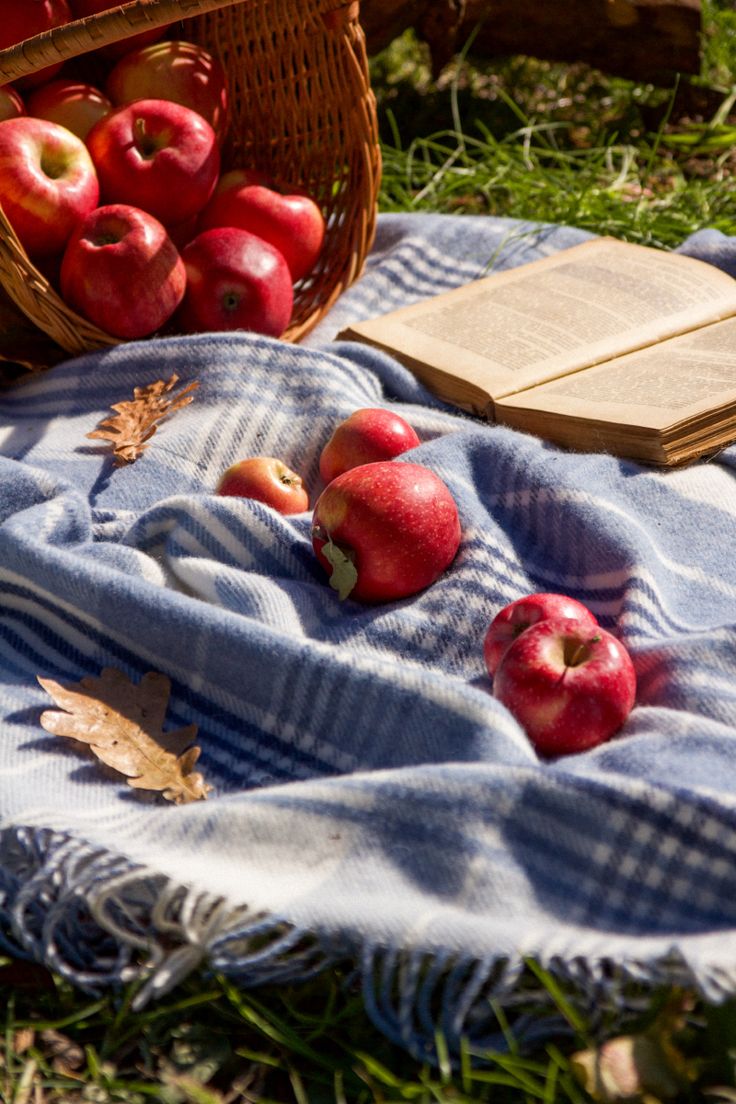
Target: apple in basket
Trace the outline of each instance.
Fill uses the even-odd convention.
[[[69,22],[72,18],[72,12],[67,0],[0,0],[0,49],[8,48],[38,34]],[[28,88],[41,84],[50,79],[60,71],[63,63],[59,62],[19,79],[17,83],[19,87]]]
[[[17,91],[10,85],[0,86],[0,121],[21,116],[26,114],[25,106],[23,100]]]
[[[111,101],[96,87],[85,82],[71,79],[57,78],[32,91],[28,96],[26,102],[27,113],[32,116],[55,122],[66,127],[84,141],[95,124],[110,113],[113,108]]]
[[[94,166],[84,142],[66,128],[46,120],[22,116],[0,122],[0,205],[26,251],[32,259],[53,255],[62,251],[75,225],[99,202],[99,186]]]
[[[179,252],[170,240],[164,227],[155,217],[139,209],[125,205],[105,205],[91,211],[72,234],[62,259],[60,279],[61,293],[68,305],[113,336],[128,339],[145,337],[159,329],[174,312],[184,294],[186,274]]]
[[[512,641],[531,625],[550,618],[580,620],[588,623],[594,628],[597,624],[597,620],[583,604],[565,595],[554,593],[535,593],[518,599],[505,606],[492,620],[487,630],[483,644],[484,659],[489,675],[493,677],[502,656]]]
[[[200,216],[200,226],[202,230],[225,226],[235,226],[259,235],[280,250],[286,259],[294,281],[301,279],[312,270],[321,252],[325,235],[325,221],[319,206],[305,194],[282,194],[264,174],[254,170],[234,169],[222,175],[210,200]]]
[[[360,408],[338,424],[320,454],[319,467],[321,478],[327,483],[346,471],[363,464],[389,460],[420,444],[419,438],[408,422],[399,415],[383,408]]]
[[[301,477],[278,458],[261,456],[244,459],[232,465],[221,476],[216,488],[217,495],[242,497],[256,500],[271,506],[280,513],[286,515],[300,513],[308,509],[309,499]]]
[[[622,727],[634,704],[636,689],[636,677],[633,663],[625,646],[611,634],[588,620],[546,619],[528,627],[506,649],[496,670],[493,681],[493,693],[511,712],[523,727],[538,752],[545,757],[582,751],[608,740]]]
[[[317,558],[328,574],[330,583],[342,599],[348,597],[366,602],[384,602],[408,597],[428,587],[445,571],[456,555],[462,535],[456,503],[448,487],[437,475],[422,465],[400,461],[381,461],[353,468],[331,481],[319,497],[313,512],[311,538]]]
[[[157,41],[163,37],[169,27],[164,26],[157,28],[152,28],[117,42],[109,43],[99,48],[95,53],[109,60],[120,58],[130,51]],[[105,0],[68,0],[74,18],[77,19],[95,15],[101,12],[117,6],[117,1]]]
[[[185,332],[245,330],[279,338],[288,327],[293,308],[293,289],[290,274],[283,256],[272,246],[257,236],[236,228],[220,228],[200,233],[181,250],[187,274],[187,289],[175,322]]]
[[[87,136],[87,147],[97,170],[103,202],[128,204],[147,210],[167,226],[183,222],[203,207],[214,189],[219,173],[220,155],[212,127],[196,111],[171,101],[156,99],[144,99],[116,109],[97,123]]]
[[[212,125],[220,144],[224,138],[228,122],[228,95],[226,77],[223,67],[213,55],[200,45],[185,41],[175,40],[162,42],[129,52],[114,66],[107,78],[105,89],[112,102],[119,106],[141,99],[158,98],[172,100],[196,111]]]

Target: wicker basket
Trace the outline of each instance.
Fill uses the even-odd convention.
[[[309,331],[360,273],[374,233],[380,163],[374,98],[370,88],[363,35],[358,20],[357,0],[138,0],[46,32],[0,53],[0,84],[148,28],[174,23],[169,36],[199,42],[220,59],[228,76],[230,103],[229,129],[223,148],[223,168],[255,166],[309,192],[321,206],[328,222],[325,246],[314,271],[296,286],[293,318],[285,338],[294,342]],[[69,309],[47,280],[29,260],[0,207],[0,298],[8,300],[64,354],[75,355],[119,342]],[[38,367],[32,357],[22,360],[26,368]]]

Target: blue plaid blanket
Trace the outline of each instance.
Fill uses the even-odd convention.
[[[480,1046],[496,1041],[495,1003],[519,1010],[515,1026],[524,1035],[523,961],[531,955],[594,1004],[627,982],[694,985],[711,1000],[736,992],[736,484],[736,447],[680,471],[660,472],[604,455],[579,455],[463,415],[435,400],[399,363],[371,349],[332,339],[348,323],[580,242],[588,235],[573,229],[470,217],[385,215],[364,276],[299,348],[247,334],[142,341],[70,361],[0,394],[0,710],[0,947],[42,961],[91,992],[139,978],[141,1001],[154,998],[197,967],[222,971],[243,986],[303,979],[346,957],[360,969],[367,1010],[383,1031],[418,1055],[430,1054],[437,1029],[452,1049],[464,1035]],[[213,495],[224,467],[248,454],[276,454],[302,474],[316,499],[319,452],[338,420],[366,404],[400,410],[421,437],[410,457],[444,478],[459,503],[463,534],[458,560],[436,584],[413,598],[376,608],[338,600],[312,555],[308,514],[283,517],[258,503]],[[515,719],[492,697],[482,658],[482,638],[492,616],[509,601],[535,590],[564,592],[582,601],[627,644],[638,673],[638,701],[620,737],[587,753],[540,762]],[[111,665],[136,681],[152,669],[172,680],[167,727],[196,724],[210,800],[178,807],[130,787],[78,746],[43,731],[38,718],[51,704],[36,676],[72,683]],[[137,463],[116,469],[106,446],[85,436],[134,388],[174,374],[200,383],[193,402],[164,422]],[[736,274],[736,242],[704,230],[681,247]]]

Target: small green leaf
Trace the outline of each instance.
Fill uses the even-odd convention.
[[[358,581],[358,572],[351,558],[337,545],[328,537],[321,550],[322,554],[332,567],[332,571],[329,580],[330,586],[338,592],[339,599],[343,600],[349,596]]]

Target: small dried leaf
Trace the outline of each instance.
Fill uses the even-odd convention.
[[[85,1053],[82,1047],[67,1036],[54,1029],[46,1029],[41,1032],[40,1037],[45,1056],[52,1059],[53,1067],[57,1073],[66,1073],[81,1069],[85,1064]]]
[[[86,676],[77,684],[65,687],[53,680],[38,677],[38,681],[62,711],[46,710],[39,721],[46,731],[88,744],[98,759],[127,777],[131,787],[161,792],[166,799],[179,804],[205,799],[211,788],[200,773],[192,771],[201,750],[192,745],[198,728],[193,724],[175,731],[163,732],[163,724],[170,691],[170,681],[164,674],[148,672],[136,686],[125,674],[113,668],[105,668],[99,677]]]
[[[139,458],[147,447],[146,442],[152,437],[161,421],[175,411],[189,404],[193,399],[191,392],[199,386],[197,381],[190,382],[175,398],[167,398],[180,378],[174,373],[168,381],[159,380],[144,387],[134,387],[134,400],[118,402],[110,408],[117,412],[114,416],[104,419],[95,430],[87,434],[87,438],[98,438],[113,442],[113,452],[118,464],[130,463]]]
[[[592,1098],[600,1104],[660,1104],[680,1095],[687,1083],[671,1046],[667,1048],[658,1038],[643,1034],[613,1037],[597,1047],[577,1052],[571,1056],[571,1065],[574,1074]]]
[[[18,1030],[14,1033],[13,1046],[14,1054],[21,1055],[27,1051],[34,1044],[35,1038],[35,1031],[31,1028],[23,1028]]]

